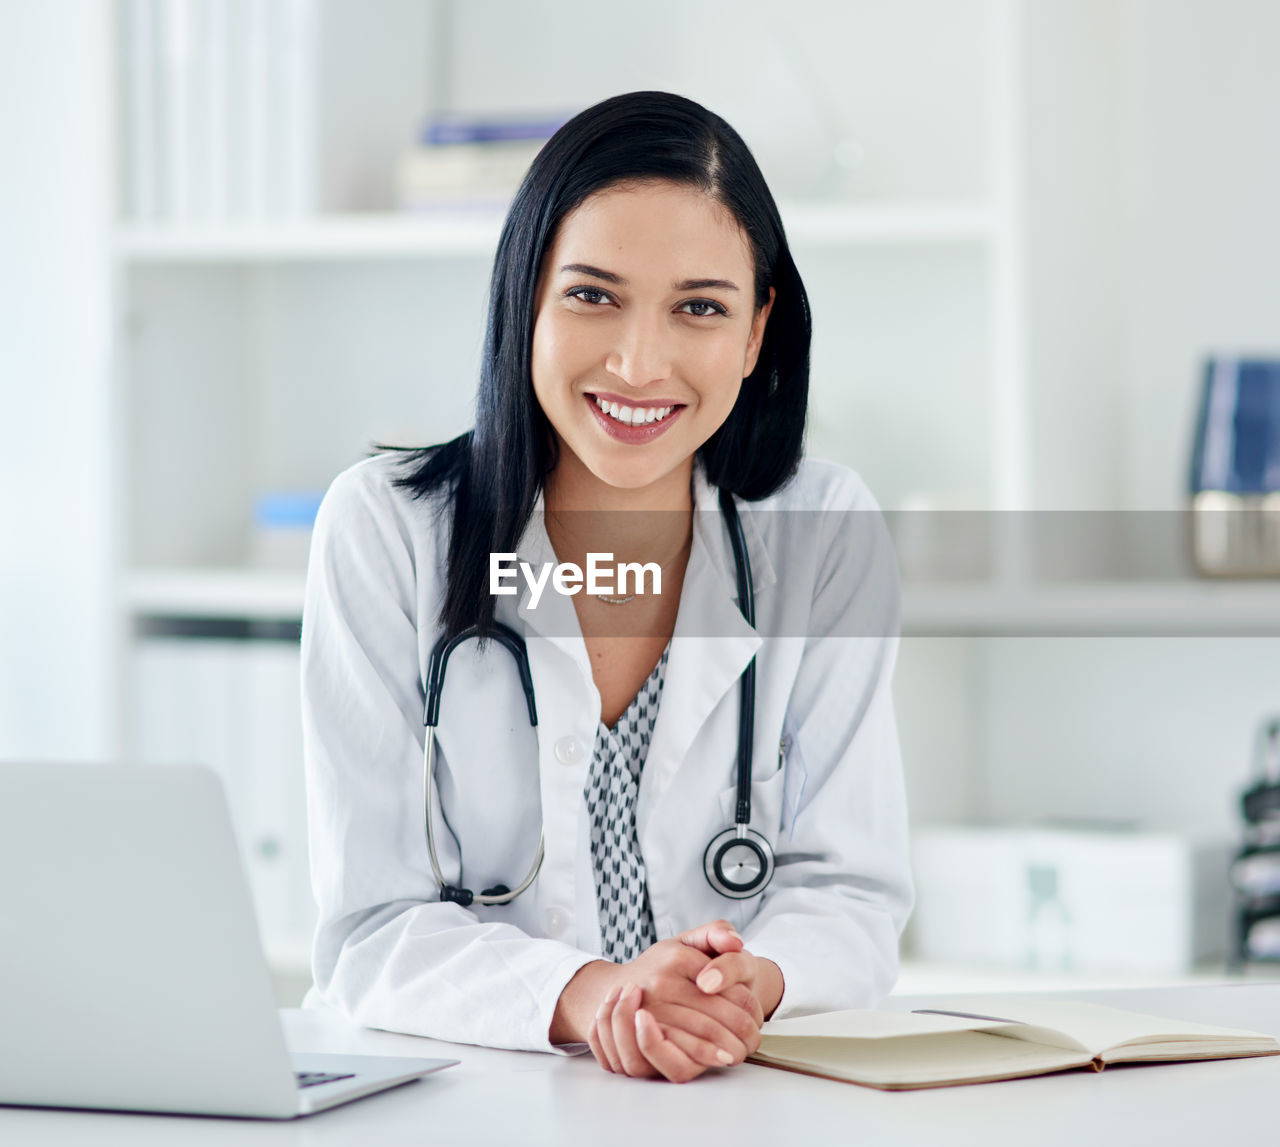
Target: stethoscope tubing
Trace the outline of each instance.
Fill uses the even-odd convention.
[[[774,860],[771,847],[762,835],[750,829],[756,658],[754,654],[741,675],[735,825],[715,835],[704,853],[704,870],[711,887],[728,898],[742,899],[759,894],[772,878]],[[467,639],[482,636],[474,626],[436,644],[429,660],[423,721],[428,730],[424,750],[425,837],[432,872],[440,888],[442,901],[490,906],[508,904],[531,886],[541,868],[545,853],[545,827],[541,830],[536,856],[526,877],[513,890],[501,885],[476,893],[446,881],[439,860],[434,831],[433,789],[436,736],[447,660],[455,648]],[[742,525],[731,492],[722,488],[719,493],[720,505],[729,522],[730,543],[733,551],[739,607],[751,628],[755,626],[753,578]],[[538,724],[531,673],[524,641],[515,631],[496,620],[485,635],[505,646],[516,661],[533,728]],[[726,874],[722,860],[732,850],[749,853],[753,866],[745,882],[736,882]]]
[[[541,832],[534,861],[525,879],[512,890],[504,890],[500,886],[477,893],[449,884],[445,878],[440,865],[434,835],[431,793],[434,785],[435,727],[430,725],[424,757],[424,789],[426,796],[426,839],[429,858],[433,874],[442,891],[442,899],[455,901],[467,907],[473,904],[489,906],[507,904],[529,888],[540,870],[545,855],[545,829]]]

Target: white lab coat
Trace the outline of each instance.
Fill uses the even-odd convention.
[[[437,842],[445,878],[457,880],[460,841],[465,887],[513,886],[526,876],[545,824],[545,861],[533,886],[508,906],[467,908],[439,901],[423,837],[423,685],[442,595],[447,531],[428,503],[392,486],[393,460],[383,455],[355,465],[335,479],[319,511],[310,558],[302,634],[302,689],[312,877],[319,910],[309,1005],[324,1002],[366,1026],[504,1048],[554,1050],[547,1036],[558,996],[579,967],[598,956],[601,948],[584,788],[602,708],[571,599],[548,588],[534,612],[527,595],[499,598],[497,617],[525,635],[540,724],[532,730],[512,657],[494,642],[481,657],[473,640],[458,647],[449,662],[438,732],[436,779],[449,831],[437,820]],[[912,905],[905,799],[890,688],[897,633],[805,638],[804,633],[850,632],[848,618],[873,588],[865,557],[812,543],[814,516],[769,513],[774,510],[876,510],[858,475],[833,463],[805,460],[796,478],[768,500],[738,503],[754,576],[757,628],[752,631],[737,607],[732,552],[714,490],[694,465],[695,527],[660,706],[640,782],[636,823],[659,940],[720,916],[734,922],[750,951],[776,961],[786,982],[777,1017],[876,1004],[897,979],[897,942]],[[703,875],[703,853],[712,837],[733,823],[740,673],[757,656],[751,826],[767,836],[777,851],[776,875],[764,893],[740,902],[716,894]],[[553,560],[540,502],[517,551],[534,565]],[[799,603],[807,628],[779,618]]]

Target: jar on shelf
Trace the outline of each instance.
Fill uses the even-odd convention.
[[[255,500],[251,553],[252,563],[259,568],[286,570],[302,570],[306,568],[313,529],[323,492],[278,492],[263,493]]]
[[[1204,575],[1235,577],[1280,576],[1280,360],[1219,356],[1209,358],[1205,367],[1191,467],[1191,549],[1196,568]]]

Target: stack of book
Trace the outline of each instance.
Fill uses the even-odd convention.
[[[398,203],[405,211],[465,207],[502,207],[510,201],[540,148],[568,116],[471,116],[449,114],[432,117],[425,125],[418,143],[403,153],[397,171]]]

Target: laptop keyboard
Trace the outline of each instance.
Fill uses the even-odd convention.
[[[354,1078],[354,1073],[344,1073],[312,1072],[295,1072],[297,1087],[301,1089],[339,1080]]]

